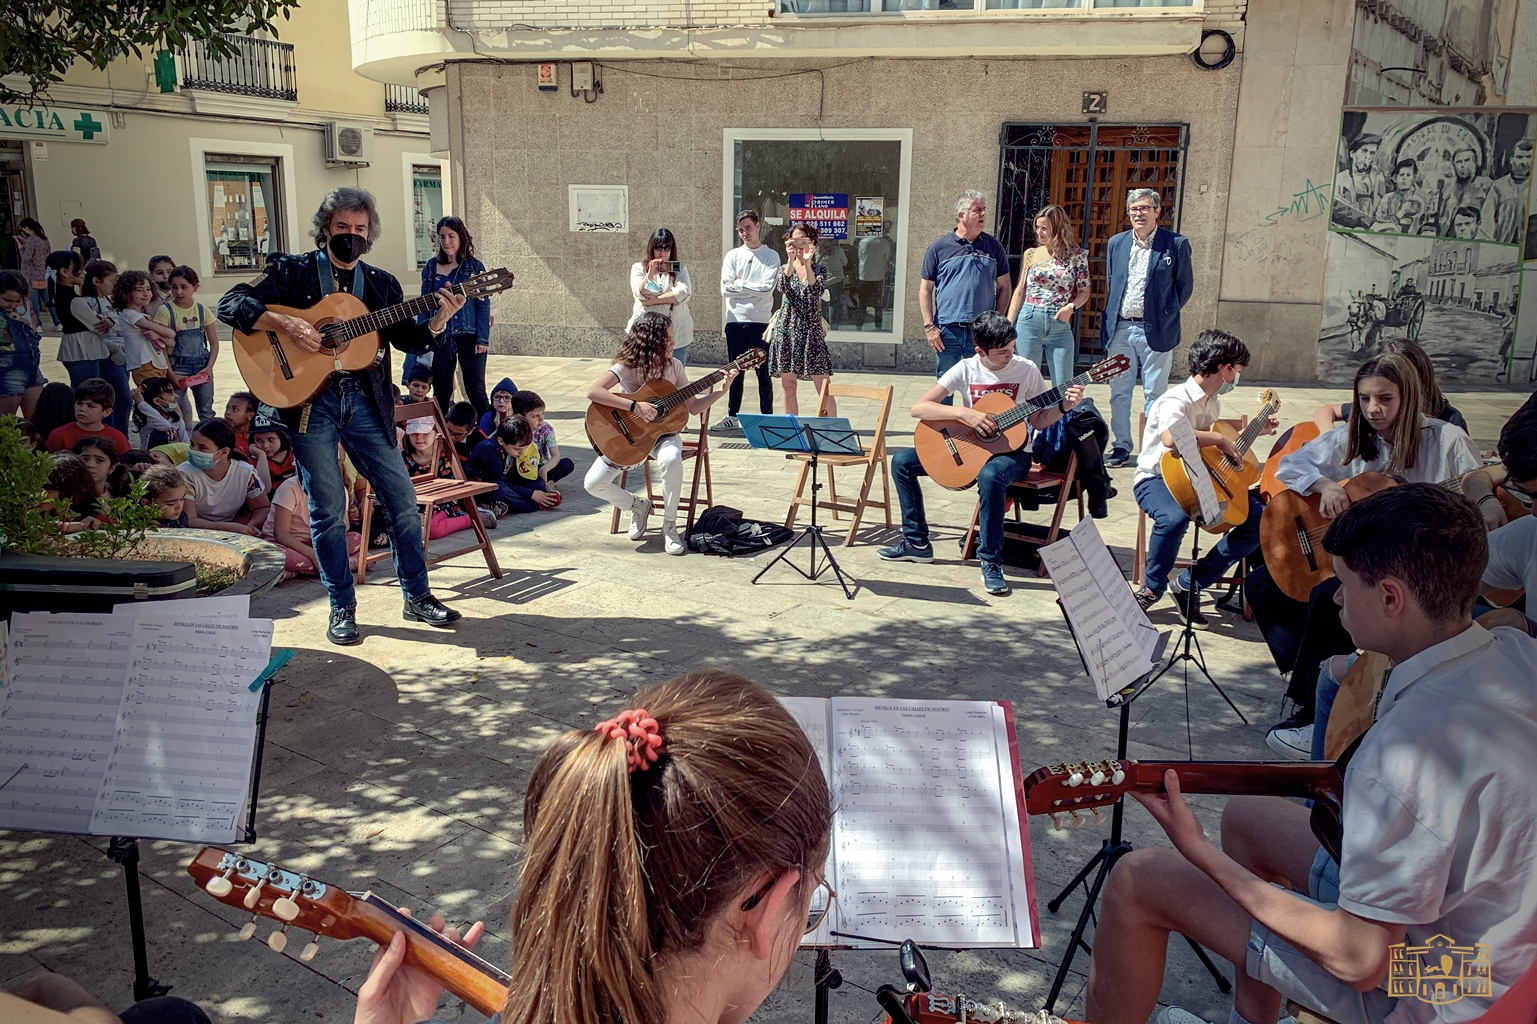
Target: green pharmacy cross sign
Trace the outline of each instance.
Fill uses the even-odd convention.
[[[34,139],[47,141],[104,144],[109,142],[108,118],[103,111],[36,106],[18,106],[14,107],[0,107],[0,138]]]

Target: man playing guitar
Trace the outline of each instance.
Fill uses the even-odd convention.
[[[987,439],[999,430],[992,416],[970,408],[980,396],[996,391],[1007,393],[1017,405],[1049,390],[1035,364],[1015,354],[1015,328],[1004,315],[988,310],[975,317],[970,327],[976,354],[954,365],[911,407],[912,417],[929,421],[959,420]],[[1027,476],[1032,462],[1033,437],[1020,450],[992,456],[977,477],[980,511],[978,552],[984,589],[990,594],[1006,594],[1010,591],[1002,571],[1003,525],[1008,485]],[[902,449],[893,456],[891,471],[903,515],[903,540],[877,553],[887,561],[933,562],[933,555],[918,477],[926,474],[915,449]],[[1032,430],[1046,429],[1078,404],[1084,391],[1081,385],[1067,388],[1061,401],[1028,417]],[[953,393],[960,397],[960,408],[939,404]]]
[[[415,492],[396,444],[394,418],[395,391],[386,347],[379,362],[366,371],[341,373],[309,404],[278,411],[290,431],[303,487],[309,497],[314,546],[331,607],[327,638],[336,645],[360,643],[355,617],[355,589],[347,549],[346,495],[337,449],[339,443],[373,489],[385,513],[398,578],[405,595],[403,618],[443,628],[461,617],[430,593]],[[225,293],[218,306],[218,319],[240,331],[280,331],[306,352],[321,352],[321,336],[304,319],[267,310],[268,304],[307,309],[335,290],[351,293],[373,311],[400,303],[403,289],[391,274],[360,262],[381,227],[374,199],[368,191],[347,186],[329,192],[312,220],[317,250],[270,261],[264,274]],[[427,351],[466,299],[445,289],[438,292],[439,307],[425,325],[410,320],[379,329],[380,338],[403,351]]]
[[[1481,627],[1470,616],[1488,551],[1483,522],[1472,503],[1442,487],[1421,483],[1389,488],[1358,501],[1332,523],[1322,543],[1335,559],[1344,624],[1361,649],[1384,653],[1393,663],[1370,726],[1344,771],[1341,859],[1336,863],[1309,831],[1307,809],[1278,797],[1233,797],[1224,808],[1220,848],[1212,843],[1180,795],[1176,772],[1165,773],[1165,793],[1137,797],[1166,831],[1176,849],[1139,849],[1120,859],[1109,879],[1093,946],[1086,1014],[1095,1024],[1144,1024],[1159,999],[1168,933],[1176,930],[1234,962],[1237,978],[1231,1024],[1270,1024],[1284,996],[1338,1024],[1423,1024],[1476,1019],[1530,968],[1537,934],[1537,880],[1530,868],[1537,811],[1537,641],[1517,629]],[[1420,947],[1419,982],[1475,980],[1434,946],[1446,942],[1458,947],[1484,945],[1492,991],[1449,1001],[1387,991],[1394,944]]]

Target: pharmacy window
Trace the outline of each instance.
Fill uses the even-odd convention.
[[[892,344],[901,341],[905,275],[907,189],[910,176],[911,131],[906,129],[790,130],[727,129],[725,142],[724,225],[728,248],[741,244],[733,231],[736,211],[753,208],[762,217],[762,240],[784,258],[784,236],[793,221],[807,221],[818,227],[818,258],[827,273],[823,307],[833,341]]]
[[[436,165],[413,165],[411,170],[412,215],[414,232],[413,249],[416,269],[420,269],[435,257],[437,249],[435,226],[444,214],[442,168]]]
[[[278,205],[278,161],[272,159],[209,155],[204,159],[214,273],[246,273],[264,268],[266,254],[285,252],[285,241],[281,236],[283,220]]]

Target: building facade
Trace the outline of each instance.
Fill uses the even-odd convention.
[[[277,38],[238,37],[236,60],[215,60],[200,46],[164,58],[157,78],[155,55],[122,58],[101,71],[77,65],[39,103],[0,112],[0,181],[10,198],[0,218],[0,266],[15,266],[14,223],[25,215],[40,221],[54,249],[69,247],[71,219],[83,218],[104,255],[123,269],[144,267],[151,256],[165,254],[200,271],[205,302],[260,272],[268,252],[303,251],[311,246],[310,221],[326,190],[356,184],[377,194],[384,230],[368,260],[401,277],[411,294],[420,264],[431,256],[431,224],[445,209],[446,160],[430,153],[426,101],[412,88],[369,80],[351,71],[348,13],[344,3],[307,4],[278,25]]]

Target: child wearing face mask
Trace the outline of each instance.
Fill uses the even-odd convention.
[[[187,464],[182,468],[191,486],[191,498],[194,503],[188,512],[190,526],[259,536],[261,527],[269,514],[270,505],[254,467],[235,453],[234,430],[221,418],[209,418],[199,423],[192,432]]]
[[[167,444],[190,442],[190,433],[179,411],[177,391],[166,377],[149,377],[140,384],[141,399],[135,406],[133,417],[134,428],[140,439],[141,446],[148,449]]]
[[[1173,497],[1163,480],[1160,465],[1163,454],[1176,449],[1170,427],[1181,418],[1189,422],[1201,447],[1215,446],[1231,458],[1240,457],[1230,439],[1212,429],[1222,415],[1219,395],[1231,391],[1250,360],[1249,350],[1237,336],[1222,330],[1205,330],[1196,338],[1189,352],[1190,379],[1168,390],[1155,401],[1148,414],[1134,478],[1134,499],[1152,522],[1143,585],[1135,597],[1145,610],[1163,597],[1166,587],[1172,590],[1184,611],[1187,590],[1208,588],[1233,565],[1258,547],[1262,503],[1248,495],[1249,515],[1245,523],[1229,531],[1196,564],[1174,580],[1168,579],[1192,519]],[[1272,416],[1264,433],[1273,433],[1278,425]],[[1198,610],[1193,614],[1197,622],[1204,622]]]

